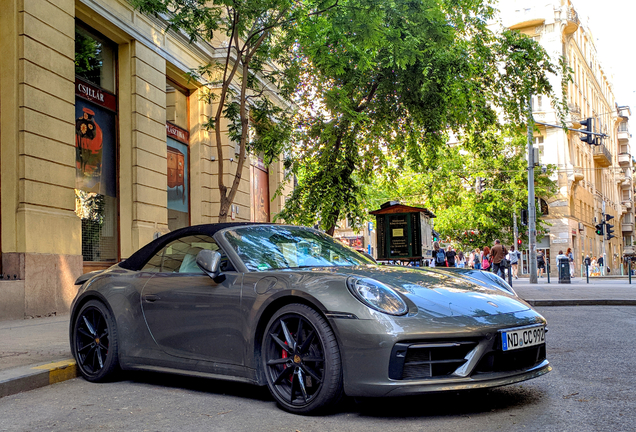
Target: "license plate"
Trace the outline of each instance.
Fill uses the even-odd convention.
[[[539,345],[545,343],[545,326],[534,326],[532,327],[528,327],[516,329],[505,330],[501,332],[502,342],[502,347],[503,351],[509,351],[517,349]]]

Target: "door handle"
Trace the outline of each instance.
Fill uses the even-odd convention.
[[[156,295],[150,294],[144,296],[144,300],[148,302],[154,302],[160,299],[160,297]]]

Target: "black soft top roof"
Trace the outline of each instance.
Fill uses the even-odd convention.
[[[181,237],[195,235],[207,235],[211,237],[220,230],[231,227],[250,225],[259,225],[258,223],[246,222],[235,222],[231,223],[221,223],[197,225],[179,229],[163,235],[157,239],[147,244],[129,257],[121,262],[119,266],[125,269],[136,271],[140,270],[149,259],[160,250],[169,243]]]

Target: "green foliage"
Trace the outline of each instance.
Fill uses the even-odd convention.
[[[294,85],[298,92],[297,102],[301,109],[296,119],[298,128],[292,141],[296,143],[287,164],[299,183],[280,217],[288,221],[312,225],[318,223],[326,230],[332,230],[337,220],[346,216],[354,225],[365,219],[366,194],[378,174],[394,180],[404,171],[424,174],[423,182],[429,181],[428,173],[458,168],[464,162],[448,155],[456,150],[447,147],[450,131],[458,136],[464,149],[479,157],[503,153],[503,144],[491,136],[505,124],[520,126],[525,120],[525,106],[529,94],[553,95],[547,76],[557,71],[542,48],[531,39],[510,30],[495,35],[486,25],[494,12],[487,1],[463,0],[341,0],[336,7],[319,16],[311,16],[287,34],[297,42],[289,63],[294,75],[288,75],[287,86]],[[445,166],[456,162],[458,166]]]
[[[475,147],[471,137],[452,146],[441,147],[438,151],[437,159],[439,163],[438,169],[421,172],[412,172],[399,177],[381,176],[368,187],[366,205],[371,209],[379,208],[380,204],[390,199],[396,199],[410,205],[423,206],[432,210],[437,216],[434,220],[435,230],[441,234],[441,240],[451,242],[466,250],[492,244],[497,237],[505,244],[513,244],[513,213],[527,207],[527,183],[526,136],[519,131],[510,128],[501,132],[490,130],[481,135],[479,146]],[[555,168],[550,166],[546,174],[541,174],[540,169],[535,169],[535,188],[538,196],[547,196],[554,192],[555,184],[550,178]],[[480,195],[475,191],[477,177],[486,178],[486,188]],[[524,237],[523,228],[519,227],[520,236]],[[538,220],[538,229],[541,230],[542,221]],[[468,152],[467,147],[474,147]]]
[[[284,88],[279,92],[281,70],[285,70],[291,41],[285,35],[298,20],[313,14],[319,14],[323,1],[298,3],[292,0],[254,0],[239,2],[228,0],[131,0],[132,5],[144,13],[157,15],[167,20],[167,29],[186,34],[192,43],[209,42],[217,44],[215,51],[222,54],[222,60],[199,66],[187,74],[206,90],[201,92],[201,97],[205,102],[213,105],[215,114],[206,121],[205,127],[214,133],[218,158],[218,182],[221,203],[219,217],[220,223],[226,220],[229,208],[238,190],[241,174],[248,153],[262,154],[267,164],[282,152],[290,136],[291,126],[289,111],[281,108],[285,103],[278,98],[291,94]],[[229,121],[229,138],[241,146],[231,186],[225,184],[222,137],[219,125],[223,117]],[[279,99],[276,104],[272,99]]]

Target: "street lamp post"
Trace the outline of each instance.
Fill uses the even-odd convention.
[[[537,275],[536,240],[536,212],[535,201],[534,178],[534,164],[535,166],[533,147],[533,137],[534,121],[532,111],[532,97],[529,93],[527,104],[527,121],[528,167],[528,231],[529,261],[528,265],[529,273],[529,282],[532,284],[538,284]]]

